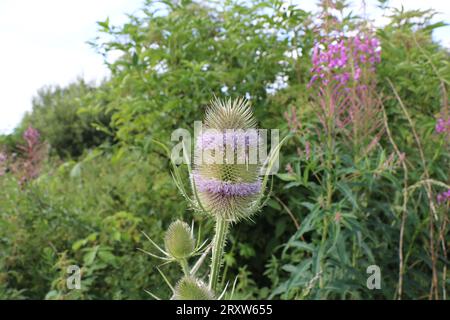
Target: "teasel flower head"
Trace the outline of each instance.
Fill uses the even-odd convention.
[[[186,223],[180,220],[176,220],[171,224],[166,232],[165,237],[165,247],[166,251],[169,255],[175,259],[183,259],[187,258],[192,255],[195,250],[195,246],[196,244],[190,226]]]
[[[250,217],[257,209],[262,192],[261,169],[260,159],[258,159],[258,148],[265,147],[263,142],[256,129],[256,123],[248,101],[241,99],[223,101],[215,98],[207,110],[202,133],[197,137],[195,162],[191,177],[192,186],[197,195],[197,202],[205,211],[215,216],[233,222]]]
[[[202,281],[191,276],[185,276],[178,282],[175,288],[174,293],[174,300],[214,300],[214,295],[208,287]]]

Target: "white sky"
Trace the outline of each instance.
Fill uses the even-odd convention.
[[[142,0],[0,0],[0,39],[3,44],[0,49],[0,133],[9,133],[20,121],[25,112],[31,109],[31,99],[38,89],[45,85],[54,84],[65,85],[81,76],[87,80],[99,80],[108,75],[108,70],[103,64],[103,60],[86,42],[98,35],[96,22],[109,17],[112,24],[120,24],[128,20],[124,13],[132,13],[141,7]],[[450,0],[391,0],[390,5],[397,7],[403,6],[408,9],[431,8],[443,13],[437,18],[450,23]],[[450,48],[450,27],[445,27],[436,32],[435,37]],[[307,10],[315,9],[316,0],[291,0]],[[375,0],[368,0],[370,16],[376,19],[378,23],[382,23],[381,12],[372,8]]]
[[[2,44],[0,48],[0,133],[10,132],[20,121],[24,113],[31,108],[31,100],[39,88],[48,84],[68,84],[79,76],[89,80],[99,80],[108,75],[107,69],[103,64],[103,59],[86,42],[98,35],[96,21],[103,21],[109,16],[112,24],[120,24],[128,20],[124,13],[132,13],[141,6],[142,0],[4,0],[0,0],[0,40]]]

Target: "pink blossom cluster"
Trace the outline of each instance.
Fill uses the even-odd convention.
[[[436,124],[435,129],[437,133],[443,133],[447,132],[450,133],[450,118],[449,118],[445,121],[443,118],[439,118],[441,119],[438,119]]]
[[[437,195],[437,202],[441,204],[442,203],[447,202],[445,201],[450,201],[450,189],[448,189],[448,190]]]
[[[39,173],[40,155],[40,146],[41,148],[40,139],[40,132],[31,126],[29,126],[23,134],[23,138],[27,144],[21,147],[25,157],[25,160],[23,166],[23,171],[22,176],[19,183],[23,186],[26,182],[37,177]]]
[[[360,34],[354,37],[350,37],[339,39],[335,39],[330,42],[327,40],[320,42],[315,45],[313,50],[312,61],[313,66],[310,71],[313,74],[309,85],[320,79],[322,85],[327,85],[332,79],[336,80],[339,84],[344,85],[352,78],[356,81],[360,79],[363,68],[368,67],[370,71],[374,71],[375,65],[381,61],[381,52],[379,40],[375,37]]]
[[[7,155],[5,153],[1,152],[0,153],[0,176],[3,176],[4,175],[6,170],[5,171],[5,167],[4,163],[5,164],[7,160]]]
[[[23,137],[27,143],[28,145],[28,147],[32,147],[36,145],[39,141],[40,135],[38,130],[30,126],[24,131]]]

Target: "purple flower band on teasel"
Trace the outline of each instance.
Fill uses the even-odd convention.
[[[314,46],[312,54],[312,62],[313,66],[310,71],[313,74],[308,86],[310,86],[319,79],[323,85],[327,85],[330,81],[326,74],[331,74],[333,79],[337,80],[340,85],[346,85],[352,77],[356,81],[360,81],[362,70],[362,66],[365,65],[369,67],[369,70],[373,71],[376,64],[381,61],[381,50],[380,43],[378,39],[369,34],[360,34],[353,37],[323,40]],[[354,69],[354,73],[349,71]]]
[[[261,145],[261,140],[256,130],[246,131],[238,130],[240,131],[229,131],[221,132],[217,131],[211,132],[206,131],[197,137],[197,147],[204,150],[212,150],[216,149],[223,150],[225,145],[230,145],[233,149],[237,149],[238,145],[243,145],[245,142],[245,147],[257,147],[259,142]]]
[[[261,191],[261,181],[257,181],[252,183],[232,183],[218,180],[214,179],[208,179],[201,177],[198,173],[193,173],[193,178],[197,189],[201,192],[207,192],[216,194],[220,194],[224,196],[247,196],[257,194]]]

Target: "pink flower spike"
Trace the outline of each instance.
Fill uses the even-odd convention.
[[[441,204],[447,201],[450,201],[450,189],[448,189],[448,190],[437,195],[437,200],[438,204]]]
[[[39,141],[40,136],[39,131],[30,126],[24,131],[23,137],[27,142],[29,146],[32,146],[38,143]]]
[[[439,133],[449,132],[450,134],[450,117],[446,122],[443,118],[439,118],[441,119],[438,119],[435,127],[436,132]]]
[[[197,173],[193,173],[193,181],[195,182],[196,186],[200,192],[208,192],[214,194],[218,194],[224,196],[241,196],[241,197],[258,194],[261,189],[261,181],[257,181],[252,183],[234,183],[213,179],[208,179],[203,177]]]

